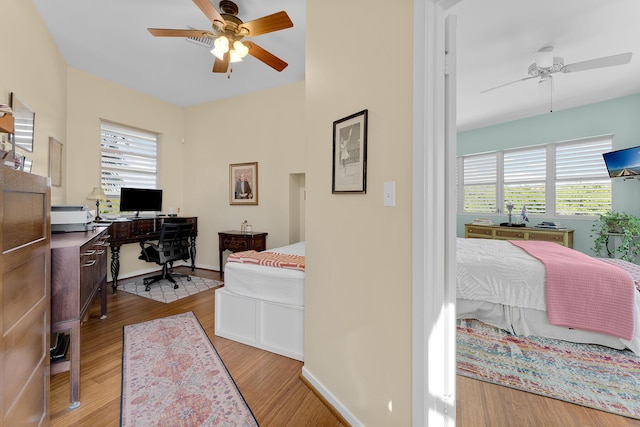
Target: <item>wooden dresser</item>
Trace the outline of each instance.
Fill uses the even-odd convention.
[[[1,409],[0,426],[49,426],[49,381],[50,253],[50,186],[47,178],[13,170],[0,165],[0,217],[2,221],[0,263],[0,328],[2,332],[0,346],[0,389]]]
[[[484,226],[486,225],[481,225],[465,224],[465,238],[479,238],[490,239],[513,240],[525,240],[548,241],[555,242],[567,247],[573,248],[573,236],[574,230],[570,229],[559,230],[549,229],[543,229],[527,227]]]
[[[99,291],[101,298],[101,319],[106,317],[107,253],[108,227],[97,227],[95,231],[65,233],[51,235],[51,266],[52,271],[51,282],[51,333],[61,332],[70,334],[69,357],[65,359],[51,363],[51,375],[70,370],[70,409],[76,408],[80,403],[80,324],[88,315],[88,309]]]

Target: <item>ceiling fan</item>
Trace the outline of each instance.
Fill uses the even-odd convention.
[[[248,54],[280,72],[288,66],[286,62],[251,41],[240,41],[247,37],[252,37],[293,27],[293,23],[285,11],[282,11],[247,22],[244,22],[237,17],[238,9],[237,5],[229,0],[220,1],[219,6],[222,13],[219,13],[209,0],[192,0],[212,23],[212,31],[204,30],[196,30],[147,28],[153,36],[166,37],[204,38],[213,40],[214,48],[210,51],[215,57],[212,72],[217,73],[227,73],[230,63],[241,61]]]
[[[516,83],[536,78],[539,78],[539,84],[552,79],[552,75],[556,73],[568,73],[595,69],[626,64],[630,62],[632,56],[631,52],[604,57],[564,65],[563,58],[553,56],[553,46],[546,46],[534,53],[534,62],[528,67],[528,76],[520,79],[481,91],[481,93],[485,93],[500,88]]]

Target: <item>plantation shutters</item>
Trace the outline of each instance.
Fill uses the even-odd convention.
[[[466,213],[506,213],[506,203],[510,200],[514,205],[513,214],[519,214],[525,205],[528,215],[538,215],[546,217],[569,216],[596,216],[611,210],[611,181],[601,154],[612,150],[612,136],[603,136],[574,141],[535,146],[519,149],[499,151],[461,157],[458,163],[461,167],[464,190],[458,205]]]
[[[105,204],[103,212],[119,212],[120,187],[149,188],[158,188],[158,135],[155,133],[102,121],[100,138],[101,158],[101,184],[110,202]]]
[[[612,137],[606,137],[574,143],[569,143],[556,146],[556,172],[555,176],[556,198],[556,215],[586,215],[593,216],[611,210],[611,181],[601,154],[612,150]]]
[[[463,158],[464,178],[464,212],[477,213],[496,212],[497,184],[497,158],[496,153],[470,156]]]
[[[546,170],[547,167],[545,146],[531,149],[504,152],[504,197],[505,201],[512,201],[515,206],[514,213],[519,212],[525,205],[529,214],[542,214],[546,213]]]

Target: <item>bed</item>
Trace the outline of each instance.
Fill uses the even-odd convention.
[[[546,275],[545,264],[521,248],[506,240],[472,239],[457,238],[457,319],[474,318],[517,335],[532,335],[565,340],[580,343],[593,343],[617,349],[627,348],[640,355],[640,267],[626,261],[611,259],[598,259],[606,264],[615,266],[627,272],[630,277],[631,288],[628,306],[631,315],[630,336],[624,337],[572,327],[558,326],[550,322],[547,304]],[[561,246],[550,242],[537,242],[548,246],[552,249]],[[579,254],[583,257],[590,258],[583,254]],[[610,310],[615,314],[616,310]]]
[[[224,269],[224,286],[215,291],[215,335],[298,360],[303,361],[304,289],[305,278],[304,267],[288,265],[281,267],[250,262],[246,260],[255,260],[255,251],[230,254]],[[273,254],[289,255],[293,258],[305,257],[305,242],[293,244],[259,253],[264,255]]]

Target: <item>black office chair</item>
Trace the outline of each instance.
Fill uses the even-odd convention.
[[[178,285],[174,278],[178,277],[186,277],[189,282],[192,278],[186,274],[170,273],[174,261],[182,260],[187,261],[190,257],[190,245],[189,241],[192,225],[187,223],[163,223],[159,239],[151,241],[140,242],[141,252],[139,258],[148,262],[154,262],[162,266],[162,274],[143,279],[146,291],[149,291],[151,284],[164,279],[168,280],[174,284],[174,289],[178,289]]]

